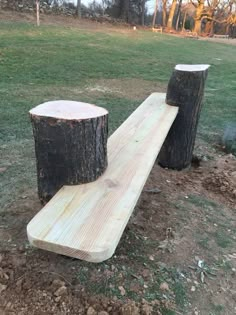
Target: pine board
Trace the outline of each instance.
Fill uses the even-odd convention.
[[[152,93],[108,139],[108,168],[100,178],[94,182],[77,186],[64,186],[59,191],[49,202],[30,222],[27,227],[27,232],[30,243],[36,247],[64,255],[92,262],[100,262],[109,258],[113,255],[127,223],[131,215],[145,183],[168,132],[178,112],[178,107],[170,106],[165,103],[165,93]]]

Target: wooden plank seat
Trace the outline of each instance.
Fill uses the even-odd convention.
[[[158,26],[156,27],[152,27],[152,31],[154,32],[158,32],[162,33],[163,31],[163,27],[162,26]]]
[[[152,93],[108,139],[108,167],[104,174],[94,182],[81,185],[62,187],[56,194],[30,222],[27,227],[27,232],[30,243],[38,248],[92,262],[101,262],[109,258],[113,255],[127,223],[132,213],[143,187],[157,157],[159,151],[178,112],[178,107],[165,104],[165,93]]]
[[[229,39],[229,35],[227,34],[223,35],[215,34],[212,36],[215,38],[225,38]]]
[[[195,32],[185,32],[184,34],[186,38],[190,38],[197,39],[199,38],[197,33]]]

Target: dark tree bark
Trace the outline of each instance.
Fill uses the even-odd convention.
[[[130,18],[129,17],[130,0],[123,0],[119,3],[121,4],[120,11],[120,15],[125,22],[128,23],[129,23]]]
[[[92,105],[84,103],[64,101],[56,101],[42,104],[31,110],[30,114],[33,127],[33,131],[35,142],[35,151],[37,163],[38,194],[42,203],[49,201],[58,190],[64,185],[70,185],[86,183],[96,180],[105,170],[107,166],[107,148],[108,126],[108,113],[105,109]]]
[[[179,27],[179,23],[180,17],[181,12],[182,0],[179,0],[177,12],[176,17],[177,15],[176,22],[176,29],[178,32]]]
[[[158,161],[161,166],[173,169],[180,170],[188,167],[191,163],[199,118],[201,109],[205,83],[208,71],[208,65],[177,65],[170,79],[167,90],[166,101],[167,104],[179,107],[179,112],[169,132],[158,157]]]
[[[146,1],[145,0],[141,0],[141,14],[140,23],[143,27],[145,23],[145,5]]]

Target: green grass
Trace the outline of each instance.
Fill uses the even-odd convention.
[[[198,244],[205,249],[209,249],[209,245],[208,243],[210,240],[208,236],[204,236],[204,238],[202,234],[198,233],[195,237],[196,239]]]
[[[217,315],[224,314],[224,309],[225,307],[223,305],[219,304],[217,305],[211,304],[212,308],[212,311],[208,314],[211,315]]]
[[[114,131],[141,102],[128,97],[119,97],[111,93],[95,93],[83,92],[86,85],[99,79],[140,79],[152,82],[167,84],[173,67],[178,63],[207,63],[211,65],[206,88],[206,95],[199,128],[199,136],[211,143],[215,140],[215,136],[221,133],[226,122],[235,117],[235,81],[234,70],[236,66],[235,47],[227,45],[198,41],[194,41],[146,32],[136,32],[135,35],[127,34],[95,32],[60,26],[43,26],[38,28],[27,23],[17,23],[0,21],[1,32],[0,51],[0,71],[1,75],[0,84],[0,150],[1,157],[0,168],[7,167],[7,171],[0,173],[0,192],[1,196],[0,209],[4,209],[21,195],[26,193],[29,188],[36,190],[36,180],[32,133],[28,113],[29,109],[47,100],[59,99],[67,99],[87,101],[106,107],[110,112],[110,133]],[[79,88],[83,93],[78,93]]]
[[[223,230],[220,230],[214,233],[214,234],[217,245],[222,248],[226,248],[230,246],[231,244],[232,246],[232,240],[233,242],[232,238],[227,235]]]

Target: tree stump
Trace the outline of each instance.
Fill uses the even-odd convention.
[[[30,115],[32,123],[35,142],[35,150],[37,165],[38,195],[42,203],[49,201],[58,190],[64,185],[72,185],[86,183],[96,180],[105,170],[107,166],[107,149],[108,127],[108,112],[106,109],[85,103],[70,101],[53,101],[44,103],[30,110]]]
[[[197,129],[198,122],[202,105],[202,101],[204,93],[204,87],[207,76],[209,65],[177,65],[170,79],[167,90],[166,99],[167,104],[179,107],[179,112],[169,132],[158,157],[158,161],[161,166],[173,169],[180,170],[188,167],[191,163]]]

